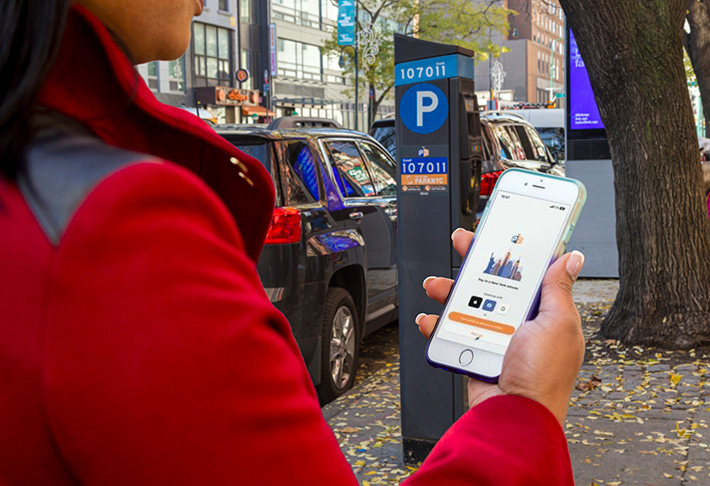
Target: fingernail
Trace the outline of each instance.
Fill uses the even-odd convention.
[[[434,276],[429,276],[425,278],[422,284],[424,289],[426,290],[428,285],[430,281],[436,278],[438,278]]]
[[[428,314],[423,313],[419,313],[415,318],[415,322],[419,327],[419,322],[422,318],[426,316]]]
[[[566,264],[566,269],[572,278],[576,280],[583,266],[585,257],[581,252],[576,250],[571,253]]]
[[[453,231],[453,234],[452,232],[451,236],[452,241],[454,237],[458,232],[465,231],[465,229],[460,227]]]

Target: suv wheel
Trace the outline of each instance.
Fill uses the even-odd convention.
[[[325,305],[322,329],[321,372],[321,382],[317,388],[319,398],[322,405],[326,404],[344,393],[352,387],[356,372],[359,354],[359,329],[356,309],[352,297],[346,290],[339,288],[332,288],[328,290]]]

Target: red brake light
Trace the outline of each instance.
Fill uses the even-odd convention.
[[[299,210],[291,207],[281,207],[275,209],[272,218],[271,224],[268,231],[265,244],[289,244],[299,242],[301,238],[301,215]]]
[[[485,196],[490,196],[496,183],[498,179],[502,173],[502,171],[496,171],[498,172],[493,172],[482,174],[481,179],[481,184],[480,195]]]

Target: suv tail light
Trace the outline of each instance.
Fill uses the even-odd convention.
[[[299,242],[301,238],[301,214],[298,209],[289,207],[279,207],[274,210],[271,223],[267,234],[265,244],[289,244]]]
[[[503,171],[498,171],[494,172],[491,172],[481,175],[481,184],[480,195],[485,196],[490,196],[497,181]]]

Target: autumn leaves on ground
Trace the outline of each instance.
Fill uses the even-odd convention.
[[[710,349],[671,352],[649,348],[629,347],[596,336],[600,323],[610,307],[609,303],[578,304],[587,342],[585,361],[572,396],[565,431],[570,449],[577,486],[704,485],[710,484]],[[365,486],[380,484],[397,484],[417,469],[402,464],[399,391],[399,358],[396,326],[390,326],[367,340],[362,350],[366,354],[369,347],[374,355],[366,363],[362,381],[351,393],[324,408],[324,412],[359,480]],[[375,348],[373,340],[384,343]]]
[[[710,348],[685,351],[667,351],[650,348],[626,347],[612,340],[603,340],[596,337],[600,323],[611,304],[579,305],[587,342],[585,361],[572,396],[565,432],[567,436],[578,485],[601,485],[710,484],[710,432],[707,428],[710,422],[710,372]]]

